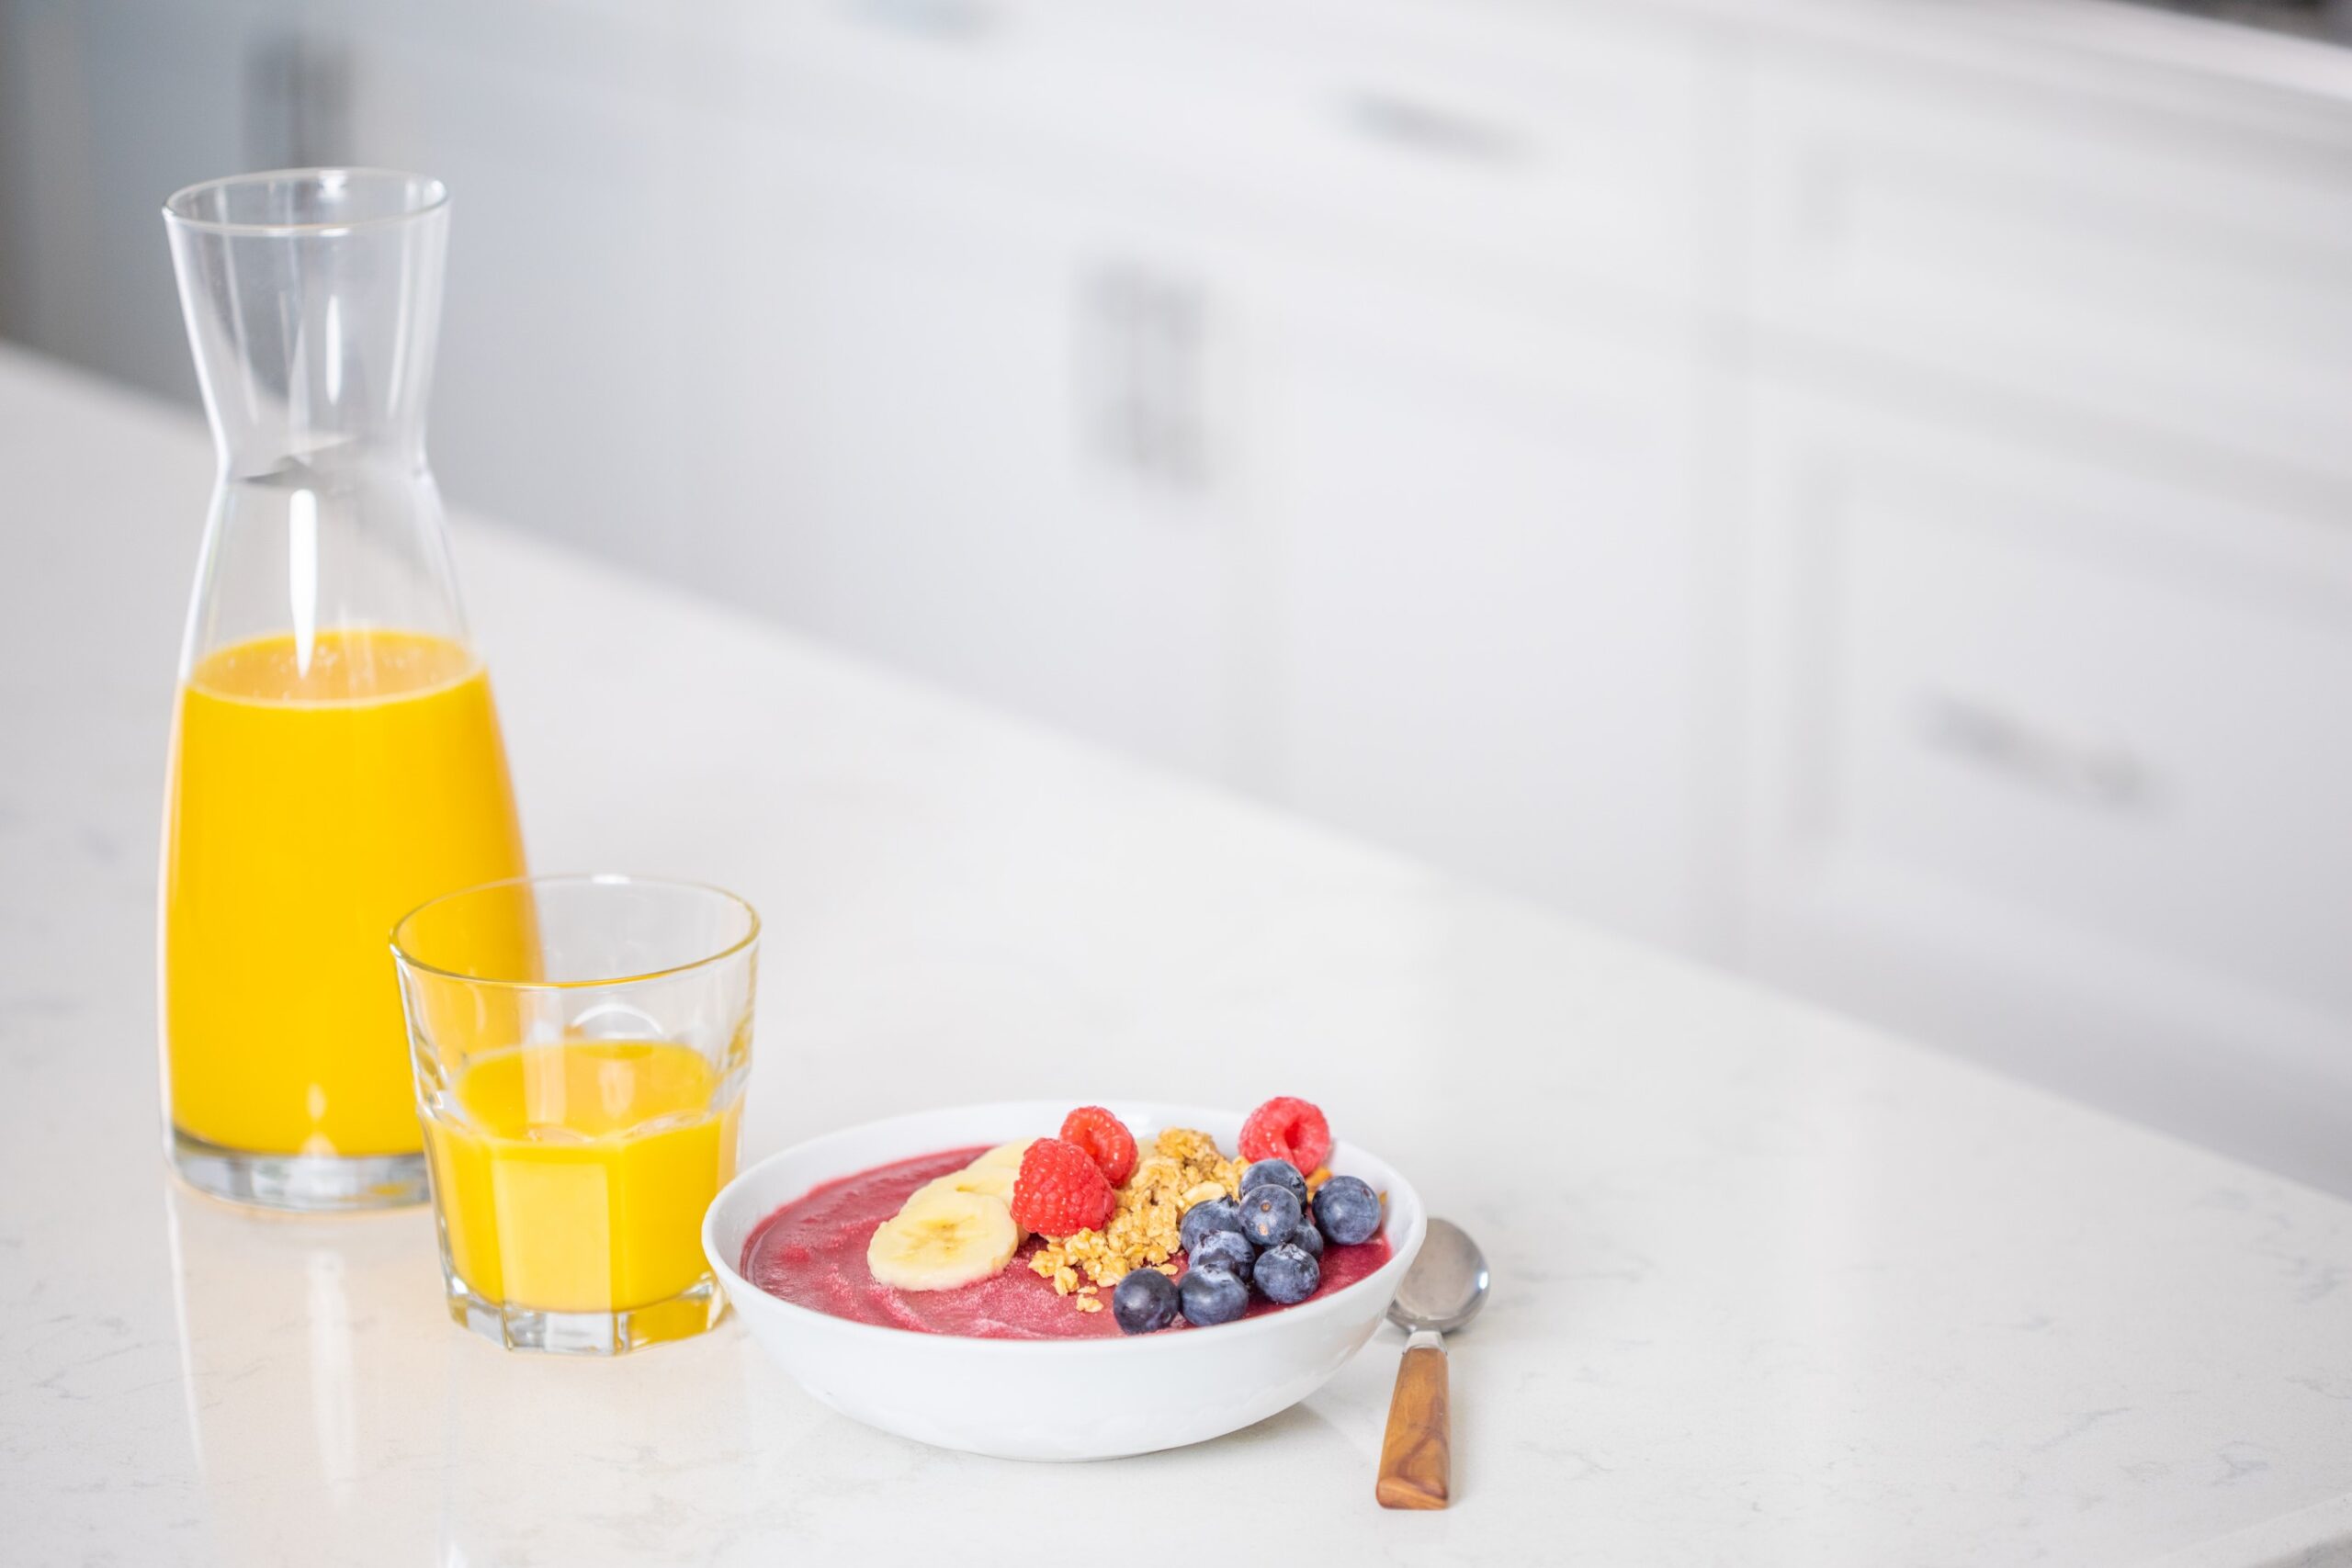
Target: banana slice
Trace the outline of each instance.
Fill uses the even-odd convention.
[[[909,1291],[948,1290],[996,1275],[1009,1263],[1021,1239],[1005,1202],[984,1193],[966,1191],[935,1181],[916,1191],[896,1215],[878,1225],[867,1247],[869,1272],[877,1281]]]
[[[997,1198],[1010,1206],[1023,1156],[1032,1141],[1025,1140],[995,1147],[976,1159],[964,1170],[932,1184],[949,1183],[963,1190],[985,1193]]]

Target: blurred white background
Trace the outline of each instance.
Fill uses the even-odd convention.
[[[2086,0],[1199,0],[1153,8],[1116,0],[0,0],[0,334],[191,403],[194,389],[156,208],[180,184],[237,170],[338,161],[400,165],[447,178],[457,211],[432,446],[452,502],[643,568],[987,701],[1302,812],[1593,921],[1732,966],[2272,1168],[2352,1193],[2352,60],[2319,6],[2237,6],[2224,22]]]

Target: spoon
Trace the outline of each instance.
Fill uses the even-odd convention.
[[[1450,1221],[1430,1219],[1424,1243],[1387,1311],[1387,1317],[1411,1335],[1399,1366],[1383,1446],[1375,1493],[1379,1505],[1390,1508],[1442,1509],[1450,1503],[1450,1412],[1448,1366],[1442,1336],[1467,1325],[1484,1303],[1491,1284],[1486,1261],[1473,1238]]]

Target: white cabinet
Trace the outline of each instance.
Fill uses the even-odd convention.
[[[1683,946],[1695,938],[1696,581],[1692,541],[1693,401],[1687,362],[1600,330],[1508,331],[1430,303],[1338,313],[1330,292],[1290,301],[1253,357],[1265,576],[1274,603],[1262,690],[1273,793],[1289,804],[1485,882],[1536,897],[1619,929]]]
[[[981,187],[836,142],[821,146],[767,140],[744,175],[723,288],[729,343],[704,366],[697,502],[684,536],[730,595],[967,692],[1157,759],[1215,775],[1224,770],[1223,558],[1229,538],[1209,502],[1186,369],[1205,354],[1205,302],[1094,243],[1066,203],[1014,187]]]
[[[1750,960],[1765,974],[2263,1162],[2343,1188],[2352,1182],[2342,1107],[2352,1100],[2352,532],[2332,510],[2204,491],[2165,470],[2122,472],[2047,454],[2029,436],[1777,390],[1759,400],[1753,458],[1746,909]]]
[[[1930,67],[1901,60],[1764,51],[1753,73],[1746,197],[1753,265],[1747,288],[1755,320],[1770,331],[1877,360],[1924,367],[2084,420],[2352,481],[2345,413],[2352,399],[2352,107],[2213,89],[2151,107],[2143,73],[2032,59],[2033,73]]]

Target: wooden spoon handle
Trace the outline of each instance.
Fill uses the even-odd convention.
[[[1389,1508],[1443,1509],[1450,1501],[1450,1403],[1447,1357],[1436,1334],[1416,1333],[1401,1359],[1383,1446],[1375,1493],[1379,1505]]]

